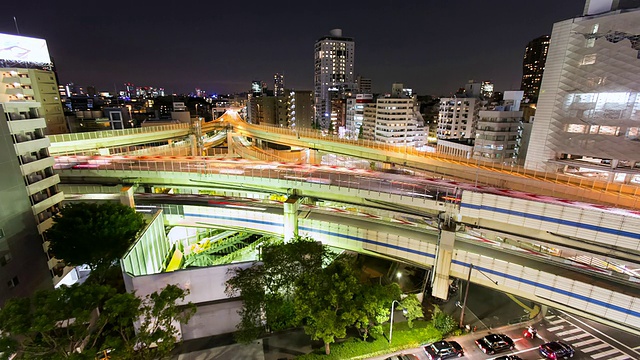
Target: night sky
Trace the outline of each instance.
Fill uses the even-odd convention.
[[[539,36],[551,33],[553,23],[580,15],[586,0],[469,0],[447,1],[420,0],[396,1],[250,1],[208,2],[106,2],[68,1],[61,3],[20,2],[13,10],[3,11],[0,17],[0,32],[16,34],[13,17],[17,17],[21,35],[46,39],[62,83],[73,82],[84,87],[94,85],[100,90],[122,89],[125,82],[131,82],[138,86],[164,87],[170,93],[189,93],[197,87],[212,93],[247,92],[253,79],[265,81],[272,90],[274,72],[285,73],[285,87],[303,90],[313,90],[313,51],[315,41],[334,28],[343,28],[343,35],[355,38],[355,73],[372,79],[374,92],[389,92],[393,82],[400,82],[420,94],[447,95],[464,85],[469,79],[494,81],[497,91],[519,89],[523,54],[527,42]]]

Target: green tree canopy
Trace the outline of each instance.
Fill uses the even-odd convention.
[[[298,319],[303,325],[306,333],[316,340],[323,340],[326,354],[330,354],[330,344],[334,342],[336,338],[345,338],[347,328],[355,323],[359,314],[357,303],[355,299],[361,288],[350,257],[339,259],[320,271],[304,274],[296,284],[297,288],[296,295],[294,302]]]
[[[122,204],[109,202],[100,204],[92,203],[78,203],[66,205],[54,218],[54,225],[46,231],[46,236],[50,243],[51,252],[59,259],[64,260],[66,264],[74,266],[86,264],[90,266],[92,270],[108,268],[116,260],[122,257],[126,251],[135,240],[138,233],[144,227],[145,223],[142,214],[136,213],[134,209]]]
[[[393,283],[388,285],[373,284],[362,287],[356,297],[357,307],[357,315],[356,326],[366,341],[369,334],[376,336],[382,334],[382,324],[388,321],[390,317],[391,305],[393,301],[400,299],[401,294],[401,290],[398,284]]]
[[[0,359],[4,360],[14,353],[18,353],[20,359],[94,359],[97,352],[104,349],[113,349],[111,354],[114,359],[148,359],[163,358],[168,355],[175,346],[178,330],[174,324],[178,321],[186,324],[196,310],[192,303],[182,304],[188,292],[174,285],[170,285],[143,298],[136,297],[133,293],[116,294],[115,290],[108,286],[91,283],[86,283],[81,285],[65,286],[52,290],[41,291],[28,298],[17,298],[8,300],[0,311]],[[132,325],[140,320],[137,334]]]
[[[241,294],[243,301],[243,307],[240,311],[241,319],[236,337],[240,342],[248,342],[260,336],[265,324],[272,330],[280,330],[295,326],[295,311],[293,303],[296,282],[304,273],[321,271],[323,263],[328,259],[328,253],[324,245],[309,238],[296,237],[287,243],[282,242],[268,243],[261,248],[261,262],[257,262],[247,269],[238,268],[231,270],[231,279],[227,281],[226,293],[230,296]]]
[[[414,320],[424,317],[422,305],[418,298],[416,294],[410,294],[400,301],[400,308],[405,310],[405,316],[407,320],[409,328],[412,328]]]

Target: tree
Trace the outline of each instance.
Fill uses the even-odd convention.
[[[358,317],[356,321],[356,325],[365,341],[369,335],[377,336],[383,334],[382,324],[389,320],[392,301],[400,299],[401,289],[397,284],[393,283],[385,286],[378,284],[374,284],[360,287],[360,291],[356,297]]]
[[[195,311],[195,306],[191,303],[180,305],[189,291],[170,284],[159,292],[155,292],[142,299],[131,293],[116,294],[114,289],[108,286],[87,283],[69,287],[63,286],[57,289],[41,291],[30,298],[17,298],[8,300],[0,311],[0,359],[5,359],[13,353],[18,353],[20,359],[94,359],[96,352],[102,349],[113,348],[112,357],[120,359],[147,359],[162,358],[170,353],[175,346],[178,331],[174,323],[179,321],[186,323]],[[137,320],[140,324],[137,334],[133,325]]]
[[[457,323],[455,319],[450,315],[442,311],[437,305],[433,305],[434,308],[431,321],[434,327],[441,332],[443,336],[444,336],[452,331],[457,327]]]
[[[346,336],[346,329],[354,324],[358,318],[358,309],[354,299],[358,292],[360,287],[359,281],[355,274],[352,263],[348,257],[337,260],[321,271],[304,274],[296,285],[296,293],[294,302],[296,310],[296,317],[304,327],[305,333],[309,335],[315,340],[323,339],[326,354],[330,354],[330,344],[334,342],[336,338],[342,338]]]
[[[120,339],[109,338],[108,345],[120,344],[122,347],[114,347],[113,358],[143,360],[162,359],[168,356],[175,347],[179,331],[175,323],[187,323],[196,311],[196,307],[191,303],[181,304],[190,292],[170,283],[159,292],[151,293],[144,298],[136,300],[134,294],[125,294],[121,297],[112,298],[105,306],[105,312],[120,335]],[[132,336],[131,330],[126,327],[127,322],[131,323],[134,321],[140,321],[135,337]],[[135,305],[139,305],[137,311],[133,311]]]
[[[405,317],[407,320],[409,328],[412,328],[414,320],[424,317],[421,303],[415,294],[410,294],[400,301],[400,308],[405,310]]]
[[[50,250],[58,258],[64,260],[66,264],[74,266],[86,264],[93,270],[103,271],[124,255],[127,250],[135,240],[137,235],[144,226],[145,222],[141,214],[136,213],[134,209],[122,204],[109,202],[101,204],[91,203],[79,203],[66,205],[54,218],[54,225],[46,231],[46,236],[50,243]]]
[[[296,237],[287,243],[279,242],[265,244],[261,250],[261,262],[256,262],[250,267],[244,269],[238,268],[231,270],[232,277],[227,281],[226,292],[229,296],[241,295],[243,300],[243,307],[239,313],[241,318],[236,335],[237,340],[244,343],[249,342],[260,336],[263,331],[265,325],[272,330],[280,330],[296,326],[295,309],[293,303],[296,282],[304,273],[312,273],[321,271],[323,264],[328,257],[328,253],[324,245],[309,238]]]
[[[76,352],[85,348],[94,334],[95,326],[98,316],[97,310],[106,299],[114,294],[114,290],[110,287],[99,285],[80,285],[76,284],[70,287],[62,286],[54,290],[39,291],[30,298],[17,298],[8,300],[0,311],[0,337],[5,337],[0,343],[12,343],[10,347],[2,350],[7,356],[14,352],[19,352],[23,358],[67,359],[77,357]]]

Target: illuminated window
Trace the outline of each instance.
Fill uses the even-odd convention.
[[[573,133],[584,133],[585,131],[585,125],[577,124],[569,124],[567,127],[567,128],[566,132]]]
[[[589,54],[584,56],[580,64],[581,65],[590,65],[595,63],[596,61],[596,54]]]
[[[618,127],[612,126],[601,126],[599,132],[599,134],[604,135],[617,135],[618,131]]]

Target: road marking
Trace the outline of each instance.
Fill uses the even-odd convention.
[[[576,328],[568,330],[558,333],[555,334],[560,337],[566,335],[578,332],[583,332],[585,331],[579,328]]]
[[[597,329],[575,317],[571,315],[564,312],[561,312],[565,315],[571,318],[596,332],[606,338],[633,352],[637,355],[640,355],[640,352],[636,351],[640,348],[640,346],[633,348],[605,334]],[[629,356],[633,359],[634,358],[640,358],[640,356]],[[621,350],[622,354],[626,354],[625,352]]]
[[[547,322],[551,325],[555,325],[566,321],[567,320],[561,318],[561,319]]]
[[[633,358],[626,354],[622,355],[621,355],[617,357],[610,359],[608,360],[633,360]]]
[[[594,359],[598,359],[607,356],[612,355],[618,353],[619,355],[620,351],[619,350],[614,348],[614,349],[596,354],[590,356]],[[608,357],[607,359],[609,359]]]
[[[610,347],[612,346],[607,343],[600,343],[602,344],[595,345],[591,347],[583,349],[580,350],[584,352],[587,353],[597,350],[602,349],[606,347]]]
[[[582,347],[580,346],[591,344],[595,342],[602,341],[598,338],[595,338],[594,336],[594,338],[577,343],[573,344],[574,347]]]
[[[591,336],[592,336],[591,334],[587,332],[583,332],[583,333],[570,337],[563,339],[568,342],[579,339],[584,337]]]
[[[559,325],[561,326],[556,326],[551,328],[547,328],[547,331],[551,332],[555,332],[556,331],[564,328],[564,325]]]

